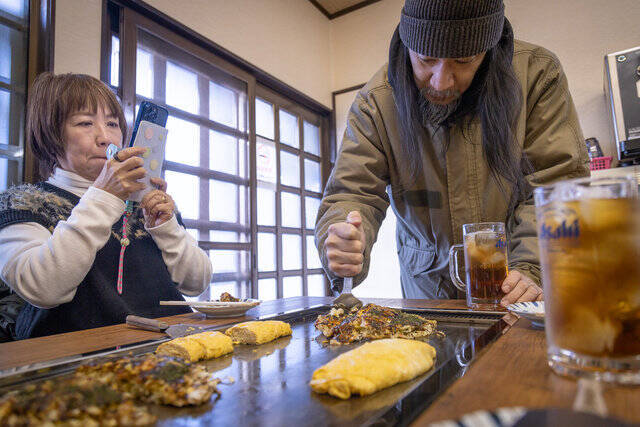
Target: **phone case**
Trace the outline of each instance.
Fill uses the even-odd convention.
[[[128,199],[139,203],[145,195],[154,189],[150,182],[150,178],[155,177],[161,177],[162,166],[164,161],[167,135],[167,129],[156,124],[143,120],[140,123],[133,145],[135,147],[145,147],[146,151],[142,156],[144,162],[143,166],[147,173],[145,177],[139,181],[146,184],[146,188],[140,191],[133,193]]]
[[[132,147],[138,132],[139,125],[142,121],[146,121],[165,127],[168,116],[168,110],[163,107],[157,105],[147,101],[143,101],[140,105],[138,111],[134,125],[130,145]]]

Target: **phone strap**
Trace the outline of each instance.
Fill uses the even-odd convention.
[[[131,201],[127,201],[125,211],[123,215],[122,226],[122,231],[121,248],[119,256],[118,274],[117,283],[117,291],[120,296],[123,292],[123,278],[124,258],[124,254],[127,247],[130,243],[127,232],[127,226],[129,218],[133,212],[133,204]]]

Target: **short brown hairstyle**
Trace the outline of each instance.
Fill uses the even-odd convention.
[[[47,72],[39,75],[34,82],[29,94],[27,109],[27,142],[39,163],[40,174],[43,179],[47,179],[58,164],[58,158],[64,156],[66,148],[63,139],[63,128],[66,121],[72,114],[88,108],[92,113],[96,113],[99,105],[109,110],[118,117],[120,127],[124,139],[126,137],[127,127],[122,108],[115,95],[108,86],[99,80],[89,75],[68,73],[57,75]]]

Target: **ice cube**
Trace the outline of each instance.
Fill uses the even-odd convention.
[[[494,248],[498,239],[498,234],[493,232],[478,232],[473,234],[474,238],[474,243],[478,246],[484,250],[487,248],[489,249]]]
[[[471,241],[466,244],[466,245],[465,249],[466,253],[469,258],[469,260],[480,264],[485,257],[486,256],[484,252],[480,250],[476,244]]]
[[[493,253],[489,256],[484,259],[482,263],[485,268],[498,268],[504,266],[506,263],[506,259],[505,255],[501,252],[498,251]]]
[[[605,352],[612,352],[615,340],[622,328],[620,323],[612,319],[601,317],[594,311],[588,307],[574,305],[574,307],[565,307],[565,309],[570,310],[569,322],[560,326],[555,332],[558,339],[557,344],[564,348],[585,354],[596,355],[601,355]]]

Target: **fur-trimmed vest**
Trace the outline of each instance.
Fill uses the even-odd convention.
[[[187,307],[158,306],[160,300],[184,300],[172,281],[159,249],[144,227],[144,218],[141,210],[135,203],[134,210],[127,224],[130,243],[125,252],[123,276],[123,295],[118,295],[116,288],[122,233],[122,217],[112,227],[111,236],[103,248],[97,252],[93,266],[80,284],[72,301],[50,309],[39,308],[25,302],[15,321],[15,327],[11,332],[14,339],[23,339],[123,323],[128,313],[146,317],[160,317],[191,312]],[[11,188],[0,195],[0,229],[16,223],[35,222],[53,232],[58,222],[67,219],[80,199],[73,194],[47,183],[40,183],[35,185],[27,184]]]

